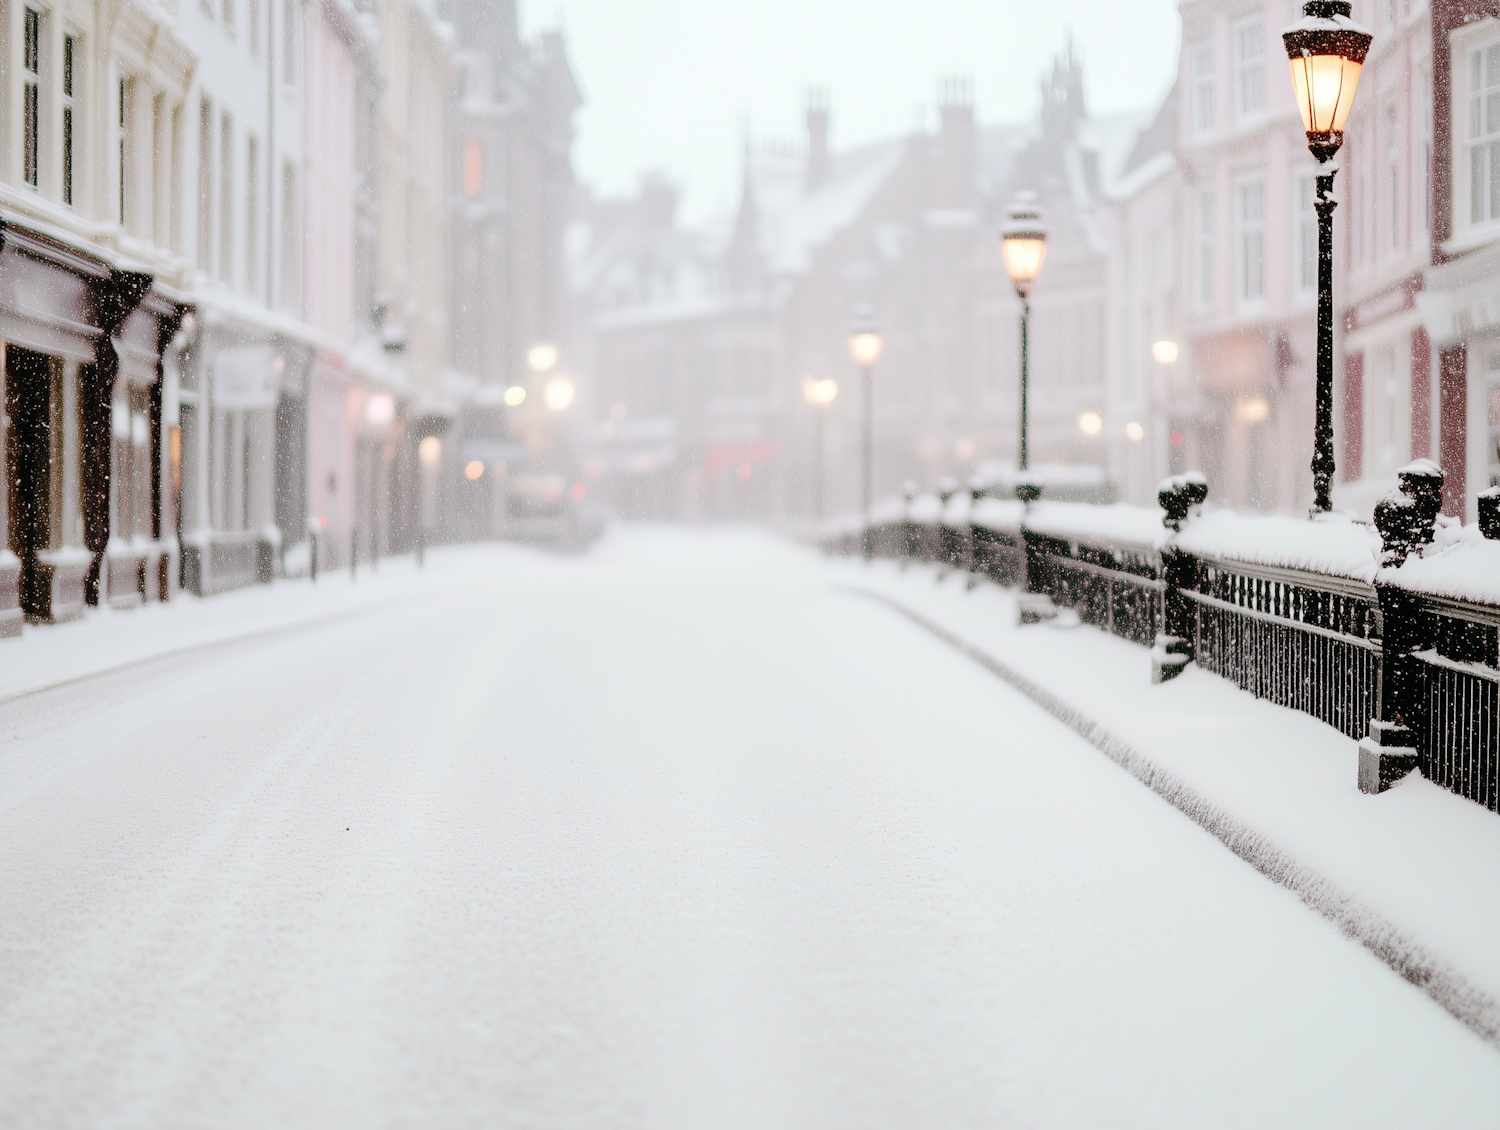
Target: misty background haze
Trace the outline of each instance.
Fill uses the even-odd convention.
[[[683,188],[683,217],[691,222],[721,217],[735,208],[741,172],[740,136],[747,126],[755,137],[799,137],[806,89],[827,88],[832,96],[834,143],[844,148],[909,131],[921,114],[929,126],[935,120],[939,76],[964,75],[972,79],[977,110],[984,121],[1013,121],[1036,115],[1039,85],[1052,58],[1071,33],[1086,68],[1089,109],[1103,114],[1157,104],[1173,82],[1180,22],[1173,0],[1066,0],[1044,4],[988,0],[899,0],[743,3],[734,0],[571,0],[564,4],[532,0],[520,12],[529,35],[562,25],[584,98],[573,157],[580,180],[602,193],[632,191],[644,171],[661,171]]]

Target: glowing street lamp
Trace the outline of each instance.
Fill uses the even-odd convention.
[[[1047,232],[1034,193],[1022,191],[1013,201],[1008,220],[1001,233],[1003,257],[1007,271],[1022,303],[1021,334],[1020,412],[1018,468],[1024,481],[1029,466],[1028,433],[1029,295],[1045,261]],[[1037,495],[1034,485],[1021,481],[1016,491],[1027,502]]]
[[[819,522],[823,519],[825,506],[824,473],[825,456],[824,439],[824,417],[828,408],[836,398],[838,391],[837,381],[831,379],[807,378],[804,382],[804,397],[813,410],[815,441],[814,483],[815,517]]]
[[[1305,128],[1309,150],[1317,161],[1315,208],[1318,218],[1318,322],[1315,439],[1312,467],[1315,493],[1314,514],[1331,511],[1331,489],[1335,468],[1333,444],[1333,340],[1332,307],[1334,180],[1338,168],[1334,159],[1343,142],[1343,130],[1352,106],[1362,68],[1373,36],[1352,20],[1349,0],[1307,0],[1302,17],[1282,34],[1289,59],[1295,95]]]
[[[550,343],[541,343],[534,346],[528,351],[527,358],[528,365],[534,372],[543,373],[550,371],[556,364],[560,355],[558,348]]]
[[[873,499],[873,393],[872,372],[883,351],[883,340],[874,321],[873,312],[863,308],[857,315],[849,340],[851,356],[862,370],[862,468],[861,495],[862,513],[865,518],[862,528],[862,551],[866,560],[871,560],[873,547],[868,518]]]
[[[566,410],[571,404],[575,397],[575,390],[571,381],[564,377],[558,377],[548,382],[544,391],[544,396],[548,407],[554,411],[560,412]]]

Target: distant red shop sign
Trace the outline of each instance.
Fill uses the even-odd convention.
[[[707,470],[710,475],[715,475],[726,467],[744,464],[758,465],[776,462],[780,456],[780,444],[775,441],[749,441],[717,444],[710,448],[707,457]]]

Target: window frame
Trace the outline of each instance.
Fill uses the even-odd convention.
[[[1291,293],[1298,302],[1308,303],[1315,300],[1318,292],[1318,219],[1316,209],[1316,169],[1312,165],[1294,168],[1292,176],[1292,198],[1293,232]]]
[[[80,77],[79,56],[82,36],[71,28],[64,28],[62,45],[62,73],[59,84],[61,108],[61,173],[60,200],[66,207],[75,208],[75,193],[77,173],[79,141],[77,108],[80,97]]]
[[[1192,94],[1190,108],[1192,134],[1200,136],[1211,134],[1217,127],[1216,73],[1214,43],[1210,37],[1189,45],[1188,52],[1191,71]]]
[[[1500,21],[1486,21],[1488,34],[1476,33],[1457,53],[1456,110],[1454,136],[1460,151],[1453,181],[1463,194],[1463,207],[1454,209],[1455,215],[1463,217],[1465,230],[1475,232],[1500,231]],[[1484,162],[1486,176],[1480,176],[1479,161]],[[1487,208],[1480,203],[1483,195],[1488,195]]]
[[[40,190],[41,80],[43,50],[42,43],[42,14],[40,10],[24,4],[22,22],[22,177],[24,184],[32,190]]]
[[[1217,218],[1217,204],[1212,189],[1203,189],[1198,192],[1194,205],[1192,221],[1194,230],[1193,247],[1194,266],[1193,275],[1194,282],[1193,291],[1194,307],[1201,312],[1212,311],[1216,292],[1215,275],[1217,261],[1216,232]]]
[[[1240,122],[1256,122],[1266,117],[1267,74],[1266,23],[1264,13],[1259,11],[1234,22],[1231,28],[1231,46],[1234,81],[1233,101],[1236,120]],[[1254,75],[1254,91],[1258,101],[1254,106],[1247,105],[1247,79]],[[1247,44],[1254,44],[1254,56],[1243,55],[1242,48]],[[1253,30],[1255,35],[1246,35]]]
[[[1266,302],[1267,172],[1258,169],[1236,175],[1233,184],[1235,279],[1235,306],[1241,310],[1263,308]],[[1257,214],[1251,217],[1247,206],[1251,199],[1253,189]]]

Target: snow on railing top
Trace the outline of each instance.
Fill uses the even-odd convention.
[[[1381,570],[1380,581],[1425,594],[1440,596],[1471,603],[1500,606],[1500,541],[1485,540],[1478,525],[1460,526],[1457,519],[1444,516],[1438,519],[1433,542],[1418,553],[1411,554],[1400,566]]]
[[[1175,541],[1177,547],[1199,556],[1324,574],[1372,583],[1378,570],[1381,541],[1373,527],[1357,522],[1345,514],[1332,513],[1311,521],[1301,518],[1241,515],[1228,511],[1212,511],[1187,522]]]
[[[915,523],[936,525],[940,522],[944,505],[937,494],[925,493],[914,497],[907,507],[906,514],[907,520]]]
[[[880,499],[872,503],[868,516],[870,525],[881,525],[899,522],[905,519],[907,510],[907,502],[902,498],[898,496]]]
[[[1164,512],[1158,508],[1119,503],[1104,506],[1085,503],[1049,502],[1044,500],[1034,504],[1024,520],[1026,528],[1041,534],[1089,543],[1125,544],[1158,549],[1164,544],[1169,533],[1163,524]]]
[[[969,518],[971,525],[993,530],[1019,534],[1022,521],[1025,514],[1025,505],[1017,499],[994,498],[986,496],[975,502],[970,512]]]
[[[960,527],[969,523],[973,504],[973,498],[971,492],[967,490],[957,490],[950,497],[947,502],[943,505],[941,513],[941,522],[945,525],[953,527]]]

